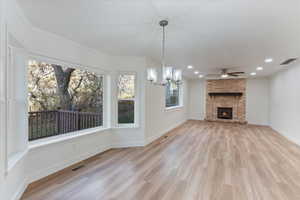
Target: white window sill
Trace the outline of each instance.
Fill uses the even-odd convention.
[[[140,127],[136,124],[119,124],[115,127],[113,128],[118,129],[124,129],[128,128],[129,129],[134,128],[138,128]]]
[[[40,139],[30,142],[29,143],[29,148],[30,150],[33,149],[47,145],[64,141],[79,137],[93,134],[101,132],[107,130],[111,129],[110,128],[98,127],[94,128],[92,128],[84,130],[68,133],[56,136],[48,137],[49,138]]]
[[[8,158],[7,171],[6,169],[7,174],[15,165],[17,165],[18,162],[28,153],[28,149],[25,150],[21,152],[16,153],[10,157]]]
[[[173,111],[180,110],[185,106],[179,105],[181,106],[166,107],[165,110],[166,112]]]

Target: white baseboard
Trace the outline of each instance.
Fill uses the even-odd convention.
[[[162,136],[175,128],[185,123],[188,120],[184,120],[170,127],[165,130],[162,131],[157,134],[151,136],[146,139],[144,146],[148,145],[149,144]]]
[[[291,134],[286,134],[285,131],[280,130],[274,127],[275,126],[270,126],[272,129],[282,136],[288,140],[292,143],[296,144],[296,145],[300,146],[300,137],[298,138],[296,138],[289,135]],[[297,135],[296,133],[295,135]]]
[[[121,148],[136,147],[142,147],[146,144],[145,143],[144,141],[131,141],[127,142],[113,142],[112,147],[113,148]]]
[[[197,118],[189,117],[188,120],[200,121],[204,121],[206,119],[204,118]]]
[[[110,145],[104,145],[99,148],[97,148],[93,151],[88,152],[90,153],[85,153],[75,158],[67,160],[65,160],[57,164],[55,164],[45,169],[38,171],[33,174],[30,174],[28,178],[28,183],[31,183],[47,176],[66,168],[81,161],[89,158],[93,156],[103,152],[112,148],[112,146]]]

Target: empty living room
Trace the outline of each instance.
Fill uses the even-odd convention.
[[[300,200],[300,1],[292,0],[281,1],[267,0],[101,0],[0,0],[0,200]]]

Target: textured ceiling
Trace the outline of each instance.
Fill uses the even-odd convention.
[[[287,58],[300,56],[300,0],[294,0],[170,0],[34,0],[18,0],[26,15],[33,24],[40,28],[60,35],[90,47],[115,55],[124,55],[147,56],[159,61],[161,44],[161,30],[157,23],[162,19],[168,19],[170,23],[167,29],[167,63],[171,65],[185,69],[187,65],[192,65],[202,73],[214,73],[225,67],[252,72],[259,65],[264,66],[264,71],[258,72],[259,76],[268,75],[282,68],[278,65]],[[266,57],[274,57],[274,62],[268,65],[263,62]],[[196,77],[191,70],[185,70],[185,76]]]

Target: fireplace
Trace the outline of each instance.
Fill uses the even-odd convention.
[[[218,107],[217,110],[217,115],[218,119],[229,119],[229,120],[233,119],[233,111],[232,107]]]

